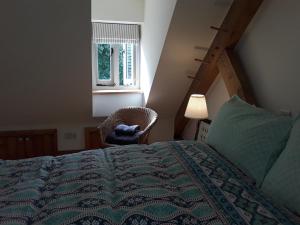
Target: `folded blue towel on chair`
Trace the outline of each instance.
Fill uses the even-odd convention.
[[[134,144],[138,144],[139,138],[142,133],[143,132],[138,132],[133,135],[127,136],[129,135],[116,135],[116,132],[114,131],[106,137],[106,142],[110,144],[125,145]]]
[[[114,130],[115,130],[115,134],[119,136],[125,135],[128,136],[132,136],[137,133],[140,129],[140,126],[138,125],[133,125],[129,126],[125,124],[120,124],[116,126]]]

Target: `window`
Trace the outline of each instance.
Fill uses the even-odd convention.
[[[93,81],[95,89],[133,89],[139,88],[139,48],[139,25],[125,24],[117,24],[93,23]]]
[[[136,59],[137,52],[136,54],[137,48],[132,44],[113,44],[115,45],[107,44],[96,44],[97,64],[96,82],[98,86],[108,86],[131,87],[136,87]]]

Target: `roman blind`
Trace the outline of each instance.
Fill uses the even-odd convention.
[[[124,43],[131,44],[139,44],[140,38],[140,26],[135,24],[124,24],[110,23],[92,22],[93,30],[93,43],[100,44],[126,44]]]

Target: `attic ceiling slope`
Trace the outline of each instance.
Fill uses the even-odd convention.
[[[175,137],[180,137],[183,130],[188,120],[184,117],[184,113],[190,94],[197,93],[206,94],[209,88],[213,82],[217,75],[217,71],[218,69],[217,64],[222,53],[228,48],[233,49],[239,41],[247,27],[250,22],[257,11],[263,0],[234,0],[234,1],[220,28],[218,33],[213,42],[207,54],[203,60],[210,63],[206,64],[202,64],[196,75],[194,80],[185,96],[183,101],[177,113],[175,120]]]
[[[194,58],[203,58],[206,54],[206,52],[213,40],[216,32],[210,29],[211,25],[220,26],[232,2],[231,0],[224,1],[218,0],[214,1],[208,0],[179,0],[176,5],[164,45],[151,89],[148,101],[147,106],[156,110],[160,116],[174,118],[181,103],[191,84],[191,80],[187,78],[188,74],[194,76],[198,70],[201,63],[195,61]]]

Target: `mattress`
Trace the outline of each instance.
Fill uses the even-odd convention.
[[[285,225],[294,224],[286,213],[277,207],[257,189],[251,180],[229,162],[207,145],[190,141],[173,141],[157,143],[149,145],[133,145],[86,151],[73,154],[55,157],[42,157],[23,160],[9,161],[0,160],[0,224],[39,224],[54,225],[58,224],[79,225],[121,225],[198,224],[235,224],[239,225],[248,224],[254,225],[259,224]]]

